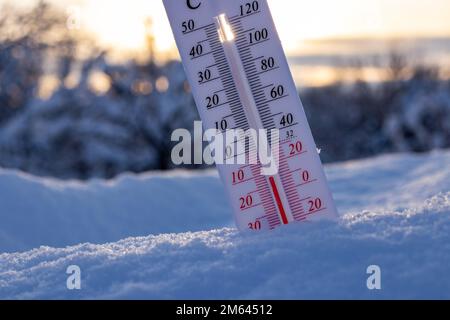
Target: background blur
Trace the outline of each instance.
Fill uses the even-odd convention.
[[[111,178],[120,173],[172,169],[170,133],[177,128],[191,128],[198,117],[161,1],[157,0],[63,0],[43,2],[31,0],[0,0],[0,167],[15,168],[39,175],[68,179]],[[269,0],[278,29],[284,45],[323,160],[330,162],[366,157],[389,152],[425,152],[433,149],[450,147],[450,0],[324,0],[309,1]]]

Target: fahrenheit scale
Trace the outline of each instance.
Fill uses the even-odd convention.
[[[217,165],[220,175],[225,186],[235,214],[238,229],[258,231],[271,229],[294,222],[336,217],[337,213],[303,107],[299,97],[266,0],[245,1],[241,0],[163,0],[194,97],[205,128],[223,131],[234,129],[280,129],[279,172],[271,176],[261,175],[261,164]],[[231,157],[240,156],[231,152]]]

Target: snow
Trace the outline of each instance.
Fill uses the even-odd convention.
[[[232,225],[230,209],[223,194],[224,190],[215,173],[209,172],[194,175],[181,171],[169,174],[151,174],[139,176],[127,175],[113,181],[104,182],[97,180],[85,184],[80,182],[62,182],[50,179],[35,178],[27,174],[0,170],[0,252],[24,251],[43,245],[61,247],[85,242],[102,243],[119,240],[131,236],[141,236],[158,233],[168,233],[188,231],[198,231]],[[205,191],[212,196],[214,203],[203,201]]]
[[[4,171],[0,173],[0,230],[2,251],[15,251],[34,248],[30,251],[0,254],[0,298],[92,299],[97,298],[114,299],[118,298],[157,299],[173,298],[196,299],[259,299],[366,298],[371,299],[450,298],[450,279],[448,275],[450,260],[450,151],[442,151],[424,155],[389,155],[371,159],[328,166],[327,172],[341,216],[338,222],[324,222],[294,225],[259,235],[241,234],[232,227],[231,216],[217,176],[212,172],[195,173],[177,172],[139,176],[128,175],[109,182],[93,181],[87,184],[40,179],[16,172]],[[71,291],[66,288],[66,268],[70,265],[81,266],[82,289]],[[366,268],[371,265],[379,265],[382,271],[382,290],[368,291]]]

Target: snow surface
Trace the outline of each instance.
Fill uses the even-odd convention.
[[[149,234],[207,230],[225,226],[232,226],[231,213],[223,194],[224,190],[214,171],[192,175],[186,172],[137,176],[124,176],[117,180],[104,182],[98,180],[85,184],[78,182],[67,183],[49,179],[36,178],[22,173],[0,170],[0,252],[9,252],[29,250],[42,245],[61,247],[85,242],[102,243],[119,240],[131,236],[143,236]],[[213,201],[203,202],[205,191]]]
[[[450,298],[450,151],[421,155],[390,155],[371,159],[328,166],[327,172],[341,216],[338,222],[326,222],[293,225],[260,235],[241,234],[232,228],[231,215],[219,181],[214,172],[196,173],[179,172],[140,176],[125,176],[110,182],[68,183],[36,178],[7,170],[0,173],[0,251],[15,251],[38,247],[28,252],[0,254],[0,298],[124,298],[247,299],[274,298]],[[77,264],[82,269],[82,290],[69,291],[66,287],[66,267]],[[382,272],[382,291],[369,291],[366,286],[368,265],[380,265]],[[133,238],[104,244],[128,236]],[[75,244],[59,250],[48,246],[62,247]],[[94,241],[100,244],[76,244]]]

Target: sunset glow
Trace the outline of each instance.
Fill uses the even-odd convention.
[[[426,0],[320,0],[311,1],[268,0],[282,42],[288,56],[314,57],[331,55],[342,56],[348,53],[355,54],[389,52],[397,42],[395,38],[450,37],[450,0],[434,0],[432,5]],[[67,15],[68,22],[83,34],[88,34],[93,37],[97,45],[106,48],[112,58],[125,59],[137,57],[148,59],[151,47],[157,61],[164,62],[178,57],[178,53],[162,0],[47,0]],[[323,85],[335,82],[337,69],[340,76],[345,73],[351,73],[352,65],[347,67],[332,65],[320,60],[311,62],[307,61],[293,66],[295,77],[298,84],[314,86]],[[446,51],[433,50],[429,51],[434,55],[429,60],[442,64],[441,71],[446,78],[450,72],[443,67],[450,65]],[[38,0],[22,0],[18,3],[11,0],[0,0],[0,4],[11,4],[22,7],[30,7],[36,4]],[[380,74],[369,67],[364,67],[364,75],[367,80],[380,81]],[[55,85],[49,80],[49,89]],[[381,40],[371,44],[370,40]]]
[[[342,37],[348,38],[355,37],[388,37],[405,36],[409,37],[426,36],[450,36],[450,0],[434,0],[431,6],[428,0],[318,0],[313,1],[269,0],[277,27],[285,47],[290,54],[296,52],[305,40]],[[174,54],[175,45],[163,5],[162,0],[53,0],[54,3],[66,10],[72,6],[79,7],[81,26],[96,36],[101,44],[120,50],[142,50],[146,44],[146,34],[150,28],[146,21],[152,20],[151,32],[154,34],[156,50],[161,54]],[[0,4],[9,1],[0,0]]]

